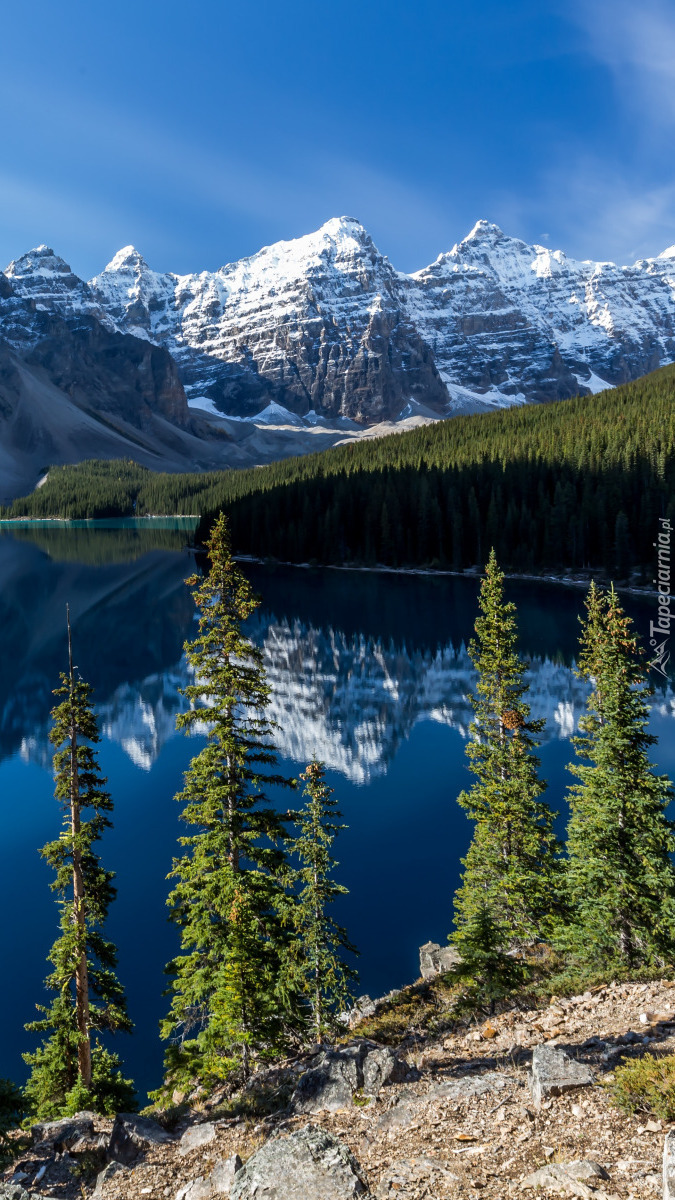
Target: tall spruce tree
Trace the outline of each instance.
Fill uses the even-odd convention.
[[[121,1075],[119,1058],[91,1035],[132,1030],[124,994],[115,972],[118,953],[103,931],[110,903],[115,898],[114,873],[104,870],[94,846],[111,822],[112,800],[104,785],[93,747],[99,738],[90,685],[80,678],[73,663],[70,617],[67,609],[68,672],[61,675],[61,685],[53,693],[62,700],[52,711],[51,741],[54,746],[55,797],[63,803],[63,827],[59,838],[46,844],[40,852],[57,874],[51,886],[59,897],[61,933],[48,956],[53,968],[45,985],[56,994],[50,1006],[37,1006],[43,1017],[25,1026],[28,1030],[49,1034],[39,1049],[23,1056],[32,1069],[25,1092],[33,1112],[41,1118],[62,1115],[87,1107],[106,1113],[134,1106],[134,1086]]]
[[[580,643],[578,675],[592,684],[586,715],[580,720],[580,736],[575,739],[577,761],[570,767],[579,782],[570,788],[571,814],[568,829],[567,887],[573,917],[562,943],[577,963],[605,968],[661,964],[675,960],[675,870],[670,856],[675,852],[675,827],[664,812],[674,795],[668,776],[655,774],[647,752],[658,740],[646,731],[649,714],[648,698],[652,693],[639,645],[614,589],[604,594],[592,584],[588,593]]]
[[[332,917],[331,908],[336,898],[348,892],[331,877],[337,864],[332,852],[335,836],[347,826],[338,823],[341,816],[332,789],[326,782],[324,764],[313,759],[300,777],[304,782],[305,807],[296,815],[298,833],[293,844],[293,852],[300,858],[300,866],[294,875],[298,891],[289,904],[290,921],[294,936],[288,950],[287,967],[290,973],[291,991],[302,997],[307,1014],[307,1027],[316,1041],[321,1042],[339,1029],[339,1016],[345,1008],[358,972],[344,958],[357,953],[346,932]]]
[[[466,751],[476,781],[470,790],[461,793],[457,800],[475,823],[474,836],[463,864],[462,882],[455,896],[455,933],[450,937],[459,948],[481,924],[476,915],[486,912],[492,922],[490,937],[495,944],[495,930],[501,930],[502,946],[519,945],[550,936],[557,899],[559,869],[556,854],[558,846],[553,829],[553,814],[541,797],[546,787],[538,777],[539,762],[532,750],[544,722],[531,720],[523,677],[525,666],[518,656],[515,605],[504,601],[504,578],[492,549],[481,586],[479,600],[480,615],[475,624],[476,635],[468,650],[479,675],[472,701],[475,717]]]
[[[162,1036],[172,1041],[167,1054],[167,1075],[172,1081],[187,1076],[222,1077],[238,1066],[247,1076],[256,1057],[263,1057],[281,1044],[289,1020],[281,967],[285,936],[282,926],[285,824],[283,815],[272,806],[263,788],[293,783],[270,770],[277,760],[272,740],[274,728],[267,714],[270,690],[266,682],[261,652],[242,633],[242,624],[260,602],[232,559],[226,518],[221,514],[206,545],[210,566],[207,576],[188,579],[199,614],[198,636],[184,647],[196,681],[183,690],[191,708],[177,718],[177,726],[188,731],[208,725],[208,743],[192,761],[177,799],[184,804],[182,818],[195,831],[179,840],[186,852],[175,862],[169,878],[177,880],[168,901],[181,934],[181,951],[166,969],[173,975],[171,1011],[162,1025]]]

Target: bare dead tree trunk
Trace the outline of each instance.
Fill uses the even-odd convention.
[[[69,610],[67,605],[70,703],[70,796],[71,828],[73,844],[72,866],[73,874],[73,921],[77,928],[78,944],[78,955],[75,974],[76,998],[76,1018],[79,1036],[78,1045],[78,1069],[83,1086],[90,1090],[92,1078],[88,970],[86,946],[86,903],[79,836],[81,827],[79,774],[77,753],[78,747],[78,736],[74,705],[74,692],[75,686],[72,647],[72,637]]]

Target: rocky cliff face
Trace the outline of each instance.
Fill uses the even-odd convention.
[[[227,465],[238,457],[225,425],[190,409],[175,361],[165,347],[119,329],[98,304],[89,288],[48,247],[42,247],[9,266],[7,274],[0,274],[0,504],[31,489],[52,463],[77,462],[90,457],[111,458],[129,457],[158,470],[205,469]]]
[[[508,237],[496,226],[480,220],[466,238],[428,267],[408,278],[407,306],[423,338],[428,343],[453,401],[461,403],[465,389],[496,401],[546,401],[624,383],[675,358],[675,246],[654,259],[642,260],[627,268],[608,263],[569,260],[563,253]]]
[[[298,413],[348,416],[367,423],[397,416],[410,400],[419,402],[437,415],[527,401],[547,401],[631,380],[675,357],[675,248],[627,267],[568,259],[565,254],[508,237],[494,225],[481,220],[464,240],[424,269],[409,276],[396,271],[355,219],[332,219],[312,235],[266,248],[254,256],[212,272],[186,276],[154,273],[131,246],[120,252],[90,286],[92,300],[118,327],[166,345],[178,362],[189,396],[208,395],[222,411],[246,414],[275,401]]]
[[[516,403],[548,401],[628,381],[675,358],[675,247],[629,266],[568,259],[563,252],[525,243],[480,220],[468,236],[429,266],[409,276],[396,271],[357,220],[335,217],[309,236],[279,243],[216,271],[182,276],[153,271],[134,247],[125,247],[88,285],[44,245],[11,263],[2,280],[11,285],[14,301],[4,300],[2,334],[14,347],[31,348],[51,335],[48,318],[58,318],[83,337],[86,327],[101,341],[124,334],[156,348],[156,354],[136,350],[134,368],[150,385],[151,406],[179,426],[189,421],[180,383],[194,406],[243,418],[268,411],[328,419],[349,418],[365,426],[411,413],[434,417]],[[160,354],[168,351],[177,365],[180,381]]]
[[[409,400],[416,399],[442,412],[448,397],[429,348],[410,319],[398,275],[357,220],[342,218],[329,221],[317,232],[295,241],[282,242],[215,272],[181,277],[154,273],[131,246],[120,252],[90,286],[95,301],[120,327],[165,343],[179,363],[189,393],[209,396],[222,411],[243,415],[257,411],[273,400],[301,416],[312,411],[327,417],[346,416],[368,424],[397,415]]]
[[[182,428],[189,428],[192,418],[176,365],[164,347],[120,330],[99,305],[89,287],[72,272],[68,264],[43,245],[11,264],[3,276],[4,292],[0,297],[0,335],[27,364],[42,369],[51,383],[84,408],[120,417],[134,426],[144,427],[155,414]]]

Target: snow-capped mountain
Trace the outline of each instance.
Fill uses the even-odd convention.
[[[461,402],[463,389],[493,399],[546,401],[624,383],[675,358],[675,246],[654,257],[624,268],[609,262],[576,261],[557,251],[506,236],[497,226],[480,220],[468,236],[434,263],[410,277],[407,306],[423,338],[433,349],[435,361],[452,397]]]
[[[153,273],[133,246],[123,249],[90,285],[94,298],[119,327],[166,344],[180,366],[188,394],[210,396],[223,411],[241,414],[262,409],[270,400],[303,415],[311,410],[327,417],[347,416],[370,424],[397,415],[411,397],[442,409],[448,398],[429,349],[410,320],[397,272],[376,248],[366,230],[351,217],[330,220],[315,233],[292,241],[283,241],[212,273],[183,276]]]
[[[275,401],[296,412],[346,416],[369,422],[397,416],[411,399],[439,414],[513,402],[549,400],[624,382],[675,358],[675,248],[629,266],[568,259],[563,252],[527,244],[480,220],[467,237],[429,266],[409,276],[396,271],[356,219],[331,219],[314,234],[274,245],[217,271],[185,276],[153,272],[132,246],[120,251],[100,275],[89,282],[93,300],[120,328],[165,344],[180,365],[188,396],[207,395],[221,410],[243,414]]]
[[[70,325],[92,318],[113,333],[130,335],[168,350],[177,364],[191,407],[216,418],[219,413],[244,418],[267,412],[263,423],[282,422],[289,412],[310,422],[350,418],[362,426],[413,413],[425,419],[520,402],[550,400],[625,382],[675,358],[675,247],[629,266],[570,259],[561,251],[525,243],[480,220],[468,236],[426,268],[411,274],[398,273],[357,220],[344,217],[331,219],[313,234],[275,244],[217,271],[186,275],[154,272],[134,247],[126,247],[87,285],[50,248],[42,246],[10,264],[5,273],[16,303],[4,302],[0,333],[14,348],[38,345],[42,333],[38,314],[51,313]]]

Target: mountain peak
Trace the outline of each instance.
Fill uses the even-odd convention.
[[[106,271],[132,270],[136,271],[145,269],[149,269],[146,261],[137,249],[132,245],[127,245],[118,251],[104,269]]]
[[[464,244],[487,239],[494,240],[502,239],[505,235],[499,226],[484,219],[479,219],[469,233],[460,244]]]
[[[319,232],[324,232],[333,235],[345,232],[353,235],[355,233],[368,235],[364,227],[358,219],[344,215],[331,218],[321,226]]]
[[[366,229],[359,220],[353,217],[343,215],[329,219],[315,233],[309,235],[310,239],[320,237],[324,240],[328,239],[338,247],[350,242],[356,242],[360,247],[372,248],[372,238]]]
[[[35,275],[72,275],[73,273],[69,264],[62,258],[54,253],[53,249],[42,243],[10,263],[5,270],[6,275],[13,278]]]

